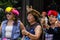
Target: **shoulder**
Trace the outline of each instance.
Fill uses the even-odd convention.
[[[38,24],[35,29],[35,30],[40,29],[38,30],[42,30],[42,27]]]
[[[36,28],[43,28],[39,25],[37,25]]]
[[[37,25],[35,29],[35,32],[39,33],[38,34],[42,33],[42,27],[39,25]]]
[[[1,26],[2,28],[2,24],[3,25],[7,23],[7,20],[3,20],[5,21],[2,21]]]
[[[37,23],[34,25],[37,26],[41,24]]]
[[[8,20],[4,20],[3,22],[2,20],[2,24],[6,23],[7,21]]]
[[[38,23],[36,23],[36,27],[40,27],[42,26]]]

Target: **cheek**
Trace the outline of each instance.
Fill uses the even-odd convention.
[[[53,20],[51,21],[56,21],[58,19],[54,18],[50,18]]]
[[[14,17],[11,15],[7,15],[7,19],[12,19]]]
[[[44,14],[41,15],[44,16]]]
[[[33,17],[29,17],[26,19],[30,22],[34,20],[34,18]]]
[[[28,19],[28,21],[33,19],[30,17],[26,18]]]
[[[30,17],[27,17],[28,23],[30,21]]]
[[[51,19],[54,21],[56,21],[56,18]]]

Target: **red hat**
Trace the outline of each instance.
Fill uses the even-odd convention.
[[[53,16],[57,16],[58,14],[58,12],[54,10],[49,10],[48,12],[48,16],[53,15]]]

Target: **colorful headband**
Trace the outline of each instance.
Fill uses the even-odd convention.
[[[19,14],[18,10],[16,10],[16,9],[11,7],[7,7],[5,10],[5,12],[10,12],[18,16]]]

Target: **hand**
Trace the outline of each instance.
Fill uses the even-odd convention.
[[[31,12],[29,11],[33,10],[32,6],[29,7],[27,4],[26,8],[27,12]]]
[[[22,34],[24,35],[28,35],[28,32],[26,30],[22,30]]]

